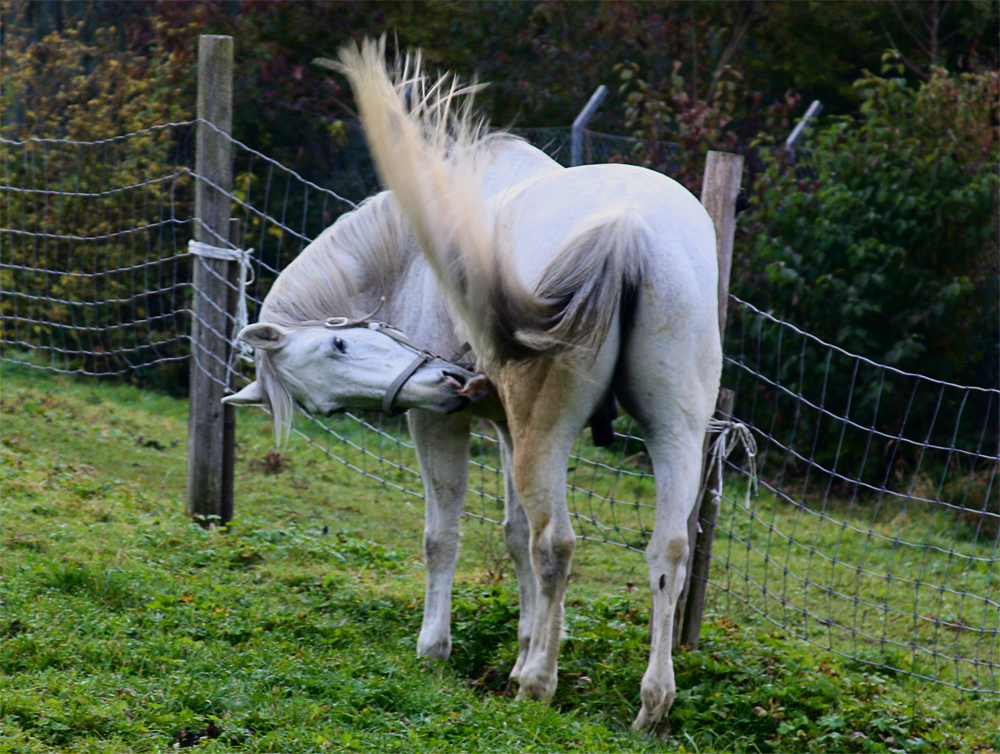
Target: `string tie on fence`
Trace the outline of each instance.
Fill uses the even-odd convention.
[[[226,261],[234,261],[240,264],[240,272],[238,280],[238,298],[234,332],[238,333],[248,325],[248,310],[246,300],[246,288],[254,279],[251,260],[254,249],[232,249],[219,247],[193,240],[188,243],[189,253],[203,257]],[[234,354],[244,361],[250,363],[254,363],[253,349],[250,345],[237,338],[234,344]]]
[[[744,506],[749,511],[751,492],[756,495],[758,488],[758,478],[756,464],[757,446],[751,430],[746,424],[732,420],[720,420],[712,418],[709,422],[708,431],[717,435],[710,448],[710,457],[714,463],[717,475],[717,482],[713,493],[718,496],[723,492],[723,468],[724,462],[738,445],[742,445],[747,454],[749,479],[746,490]]]

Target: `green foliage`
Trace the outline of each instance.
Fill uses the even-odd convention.
[[[187,342],[178,339],[179,312],[186,307],[185,291],[177,285],[187,273],[186,266],[171,255],[149,258],[148,251],[182,248],[187,239],[184,229],[193,207],[191,183],[180,170],[190,129],[161,128],[120,140],[113,137],[193,117],[187,101],[194,95],[189,74],[191,55],[163,19],[151,19],[153,42],[147,50],[120,49],[113,28],[98,29],[86,40],[80,25],[33,40],[30,28],[21,23],[30,7],[3,5],[3,14],[19,13],[5,33],[2,49],[3,84],[0,90],[4,113],[0,134],[21,142],[3,145],[4,182],[15,189],[0,194],[0,225],[17,233],[6,235],[0,285],[14,295],[4,297],[0,333],[3,340],[38,349],[50,366],[93,373],[119,373],[130,368],[136,381],[176,387],[184,369],[168,362],[150,369],[147,362],[186,356]],[[100,142],[82,145],[53,141],[23,142],[32,137]]]
[[[7,138],[45,137],[91,141],[109,138],[168,122],[191,120],[194,89],[191,68],[196,52],[188,46],[187,30],[170,25],[167,19],[153,14],[146,22],[145,34],[135,34],[130,45],[123,46],[116,28],[112,24],[84,33],[84,20],[72,22],[60,30],[52,30],[38,38],[28,19],[33,9],[31,4],[3,1],[0,11],[7,20],[0,62],[5,73],[0,98],[4,110],[2,133]]]
[[[995,383],[997,321],[988,303],[996,300],[997,262],[997,117],[998,78],[996,74],[951,76],[939,71],[929,83],[914,91],[899,79],[863,78],[856,85],[864,98],[862,122],[837,118],[810,138],[812,176],[774,160],[755,188],[757,203],[740,267],[758,272],[758,276],[741,280],[738,294],[808,331],[848,350],[903,369],[917,370],[929,361],[937,368],[929,376],[986,385]]]
[[[639,67],[632,63],[615,66],[621,81],[620,90],[626,93],[626,126],[643,144],[639,160],[640,164],[669,174],[694,193],[700,195],[705,153],[710,150],[735,151],[738,141],[737,133],[731,128],[734,112],[743,92],[742,76],[727,66],[716,76],[707,100],[691,94],[690,89],[681,73],[682,63],[678,60],[669,76],[664,77],[655,87],[639,76]],[[663,145],[668,142],[677,147],[664,154]]]
[[[519,611],[516,591],[509,588],[502,588],[495,585],[484,589],[464,589],[453,597],[452,612],[453,662],[457,673],[478,680],[478,685],[495,690],[507,683],[507,675],[513,666],[513,659],[509,655],[511,648],[517,645],[517,623]],[[499,655],[507,661],[502,663],[506,673],[494,667]]]

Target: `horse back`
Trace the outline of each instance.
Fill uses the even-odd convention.
[[[645,261],[647,273],[655,278],[658,285],[673,289],[673,296],[696,299],[715,298],[718,275],[714,226],[708,213],[697,199],[680,184],[664,175],[644,168],[619,164],[604,164],[577,167],[542,174],[512,190],[497,211],[497,222],[504,230],[506,241],[521,280],[530,288],[539,280],[566,239],[591,218],[618,208],[637,212],[649,228],[649,245]]]
[[[507,194],[519,186],[545,175],[565,171],[562,166],[543,152],[522,139],[503,133],[499,133],[489,137],[492,158],[482,177],[484,196],[487,200],[497,197],[502,202]]]

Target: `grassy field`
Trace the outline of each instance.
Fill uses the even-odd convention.
[[[897,492],[843,499],[826,493],[823,481],[804,491],[796,477],[779,484],[786,499],[779,501],[767,482],[756,496],[744,499],[745,481],[731,474],[716,534],[714,581],[723,588],[710,591],[715,609],[744,623],[780,626],[797,637],[836,652],[971,689],[1000,691],[1000,607],[1000,572],[997,568],[995,534],[948,508],[918,500],[933,497],[936,480],[927,474],[911,498]],[[618,440],[611,448],[595,449],[584,431],[571,457],[569,504],[577,534],[606,544],[582,548],[573,577],[584,591],[644,582],[642,556],[654,518],[655,483],[640,442]],[[373,415],[364,422],[345,416],[332,421],[333,435],[319,422],[301,422],[309,443],[371,476],[402,488],[404,500],[420,487],[416,459],[402,418],[389,421]],[[496,520],[502,518],[500,465],[495,441],[487,434],[473,442],[468,511]],[[503,549],[481,538],[474,546],[494,556],[490,571],[502,571]],[[630,434],[630,419],[620,417],[619,433]],[[496,533],[491,527],[475,527],[473,537]],[[968,481],[955,473],[953,481],[963,487]]]
[[[454,613],[455,651],[449,664],[430,664],[414,657],[422,591],[420,500],[343,467],[300,438],[276,457],[266,416],[249,410],[240,414],[235,523],[226,531],[206,531],[184,519],[186,403],[119,385],[63,378],[3,363],[0,540],[0,752],[156,752],[192,742],[205,751],[274,752],[379,751],[434,752],[615,751],[725,752],[987,752],[1000,748],[997,698],[964,693],[821,653],[737,612],[713,617],[700,650],[677,657],[679,695],[671,715],[673,735],[663,744],[629,732],[645,660],[646,593],[643,558],[630,550],[581,542],[574,567],[558,694],[552,706],[510,699],[504,680],[514,658],[517,606],[498,526],[466,520]],[[766,531],[766,524],[749,518],[730,527],[742,538]],[[417,490],[415,479],[382,463],[379,473]],[[341,443],[355,465],[380,463]],[[397,459],[408,465],[408,449],[396,445]],[[649,484],[642,476],[607,484]],[[489,442],[476,455],[490,463]],[[307,429],[318,445],[328,439]]]

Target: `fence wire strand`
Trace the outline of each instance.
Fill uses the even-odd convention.
[[[721,508],[716,522],[709,590],[711,610],[773,625],[807,642],[859,662],[979,692],[998,693],[1000,487],[1000,390],[941,382],[858,357],[732,297],[723,384],[736,392],[734,417],[749,426],[757,443],[760,493],[744,505],[748,476],[738,450],[726,463]],[[194,229],[194,182],[193,142],[195,120],[89,143],[58,139],[0,140],[0,360],[59,372],[88,375],[144,375],[160,381],[200,367],[208,356],[190,342],[191,257],[186,250]],[[348,123],[342,169],[324,187],[233,139],[232,217],[240,219],[241,248],[253,247],[254,282],[246,289],[251,322],[275,278],[317,235],[374,191],[378,183],[355,126]],[[572,448],[566,496],[579,538],[642,552],[648,543],[655,515],[655,479],[640,434],[630,417],[618,418],[614,445],[595,449],[586,430]],[[302,442],[367,478],[416,500],[424,496],[406,418],[351,413],[326,420],[302,414],[294,431]],[[471,437],[467,515],[493,523],[503,520],[504,491],[498,438],[485,422]],[[584,155],[588,162],[630,162],[648,153],[648,146],[631,139],[585,132]],[[570,129],[522,129],[517,132],[565,164],[569,158]],[[222,367],[246,382],[250,368],[234,359]]]

